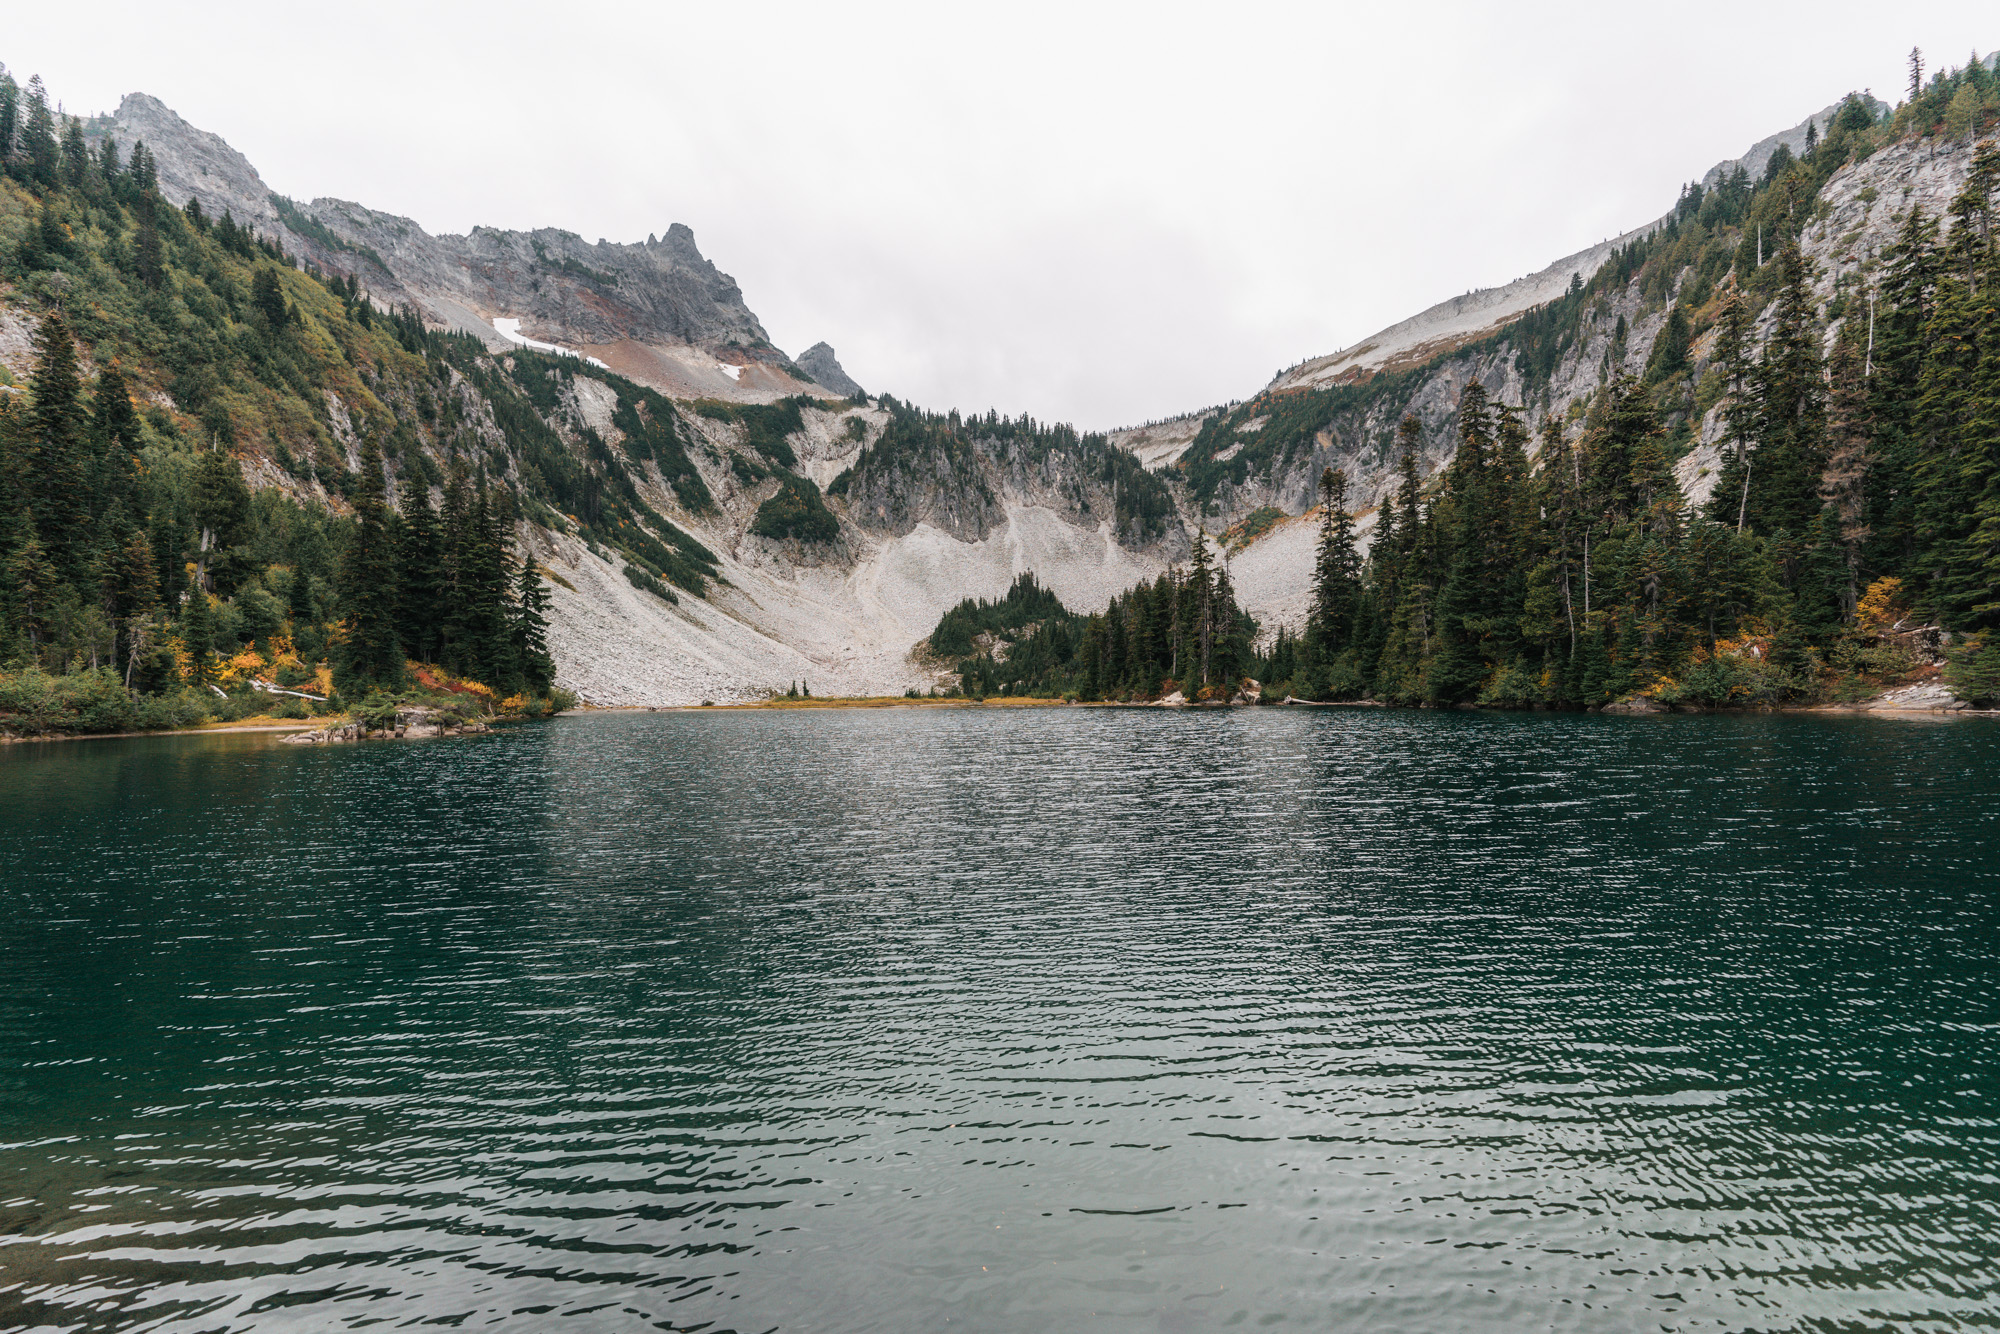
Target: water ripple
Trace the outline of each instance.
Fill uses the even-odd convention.
[[[1194,1330],[1249,1323],[1374,1330],[2000,1328],[2000,733],[1984,725],[1787,717],[1631,719],[1369,713],[1163,715],[1076,711],[593,716],[457,742],[299,750],[230,736],[11,749],[0,765],[0,1327],[278,1331],[424,1322],[508,1330]]]

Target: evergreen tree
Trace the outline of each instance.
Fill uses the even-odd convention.
[[[38,659],[64,583],[59,571],[48,558],[46,550],[31,528],[20,544],[8,558],[5,565],[8,621],[14,636],[20,637],[30,662]]]
[[[1191,699],[1209,682],[1213,643],[1213,572],[1208,550],[1208,538],[1205,530],[1198,529],[1193,544],[1188,575],[1180,587],[1179,622],[1183,647],[1181,658],[1183,692]]]
[[[208,595],[196,584],[187,592],[180,619],[180,635],[182,647],[188,658],[186,682],[201,689],[212,686],[215,676],[215,626],[213,608]]]
[[[253,565],[245,545],[250,523],[251,498],[238,461],[222,447],[212,446],[201,455],[194,471],[190,515],[198,534],[197,577],[202,586],[226,597],[233,594]]]
[[[524,552],[516,588],[513,628],[515,654],[527,690],[538,694],[547,692],[553,686],[554,664],[546,640],[547,616],[550,599],[531,554]]]
[[[1352,514],[1347,509],[1347,481],[1344,471],[1324,468],[1318,487],[1322,511],[1316,558],[1312,601],[1308,624],[1316,651],[1327,661],[1347,647],[1360,589],[1360,561],[1355,549]]]
[[[399,527],[395,535],[398,600],[397,625],[400,644],[408,655],[422,662],[438,662],[443,644],[444,615],[450,594],[437,516],[426,489],[419,483],[405,486]]]
[[[287,325],[290,312],[274,268],[261,266],[253,280],[251,301],[270,333],[275,335],[283,331]]]
[[[31,77],[27,92],[27,113],[19,150],[26,163],[28,181],[45,190],[55,188],[59,179],[59,150],[52,113],[40,75]]]
[[[1800,535],[1812,527],[1818,512],[1817,484],[1825,465],[1825,389],[1815,300],[1811,288],[1811,267],[1793,236],[1784,237],[1777,257],[1780,277],[1773,322],[1755,378],[1758,461],[1746,504],[1749,526],[1760,533],[1784,530]]]
[[[144,529],[134,528],[119,554],[111,596],[111,610],[121,630],[126,648],[125,682],[129,689],[141,653],[146,643],[146,629],[159,606],[158,578],[154,554]]]
[[[77,582],[85,576],[89,549],[89,474],[84,413],[73,342],[67,323],[58,312],[43,319],[35,338],[36,367],[31,388],[34,406],[31,433],[24,456],[22,475],[30,493],[35,525],[55,565],[66,581]]]
[[[11,76],[0,70],[0,171],[7,169],[11,163],[19,115],[20,93],[18,85]]]
[[[353,499],[355,526],[342,571],[342,627],[345,634],[336,659],[336,683],[343,695],[357,695],[372,688],[399,689],[404,681],[404,659],[396,633],[397,598],[395,556],[390,539],[382,454],[373,434],[369,435],[362,449],[360,476]]]
[[[1867,382],[1863,373],[1863,354],[1854,320],[1845,320],[1831,359],[1827,459],[1819,495],[1834,510],[1843,557],[1840,596],[1843,618],[1852,621],[1862,588],[1862,550],[1869,537],[1868,475],[1871,461],[1871,419]]]

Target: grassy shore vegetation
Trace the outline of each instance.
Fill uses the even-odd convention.
[[[413,313],[382,313],[353,278],[312,273],[232,219],[165,203],[146,147],[87,137],[80,121],[55,115],[37,79],[24,88],[0,73],[0,279],[9,305],[32,318],[34,367],[28,384],[0,383],[0,729],[17,732],[129,730],[243,716],[272,702],[249,688],[257,680],[346,700],[413,689],[409,659],[431,662],[533,712],[553,701],[543,623],[546,593],[535,566],[511,553],[514,515],[579,509],[575,530],[649,570],[695,587],[714,568],[708,552],[639,505],[626,471],[585,466],[535,411],[537,397],[560,391],[552,358],[492,359],[472,340],[426,332]],[[619,409],[636,423],[626,445],[696,503],[707,497],[680,447],[671,409],[627,385]]]

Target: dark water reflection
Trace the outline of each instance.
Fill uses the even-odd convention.
[[[462,741],[313,750],[236,737],[93,743],[0,752],[0,1327],[316,1330],[432,1322],[465,1329],[1186,1330],[1269,1325],[1362,1330],[1975,1329],[2000,1325],[2000,727],[1787,717],[1644,720],[1404,714],[889,713],[589,717]]]

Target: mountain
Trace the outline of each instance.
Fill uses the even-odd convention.
[[[897,693],[938,683],[939,669],[911,654],[945,610],[968,596],[997,596],[1030,569],[1073,606],[1089,610],[1188,551],[1171,485],[1098,437],[1027,421],[924,413],[887,397],[868,402],[825,343],[796,363],[772,346],[736,282],[702,255],[685,226],[631,244],[585,243],[569,233],[476,228],[467,236],[431,236],[409,219],[352,202],[279,198],[240,152],[140,93],[80,128],[76,173],[39,178],[34,151],[12,153],[0,209],[0,236],[27,236],[0,285],[0,365],[19,383],[36,374],[35,336],[54,309],[48,293],[70,293],[88,381],[92,350],[118,364],[140,412],[122,441],[141,480],[124,509],[155,513],[160,586],[182,607],[190,562],[228,625],[243,599],[277,598],[305,634],[304,621],[339,610],[347,526],[366,488],[370,446],[381,449],[390,505],[450,506],[454,477],[475,490],[483,476],[516,515],[512,545],[545,572],[557,683],[600,705],[743,700],[803,678],[819,693]],[[183,482],[209,443],[228,444],[252,489],[331,516],[323,546],[299,550],[290,509],[257,509],[221,545],[242,554],[215,562]],[[143,140],[160,201],[125,163]],[[117,650],[152,633],[136,620]],[[105,542],[124,519],[104,513]],[[407,637],[428,636],[420,615]]]
[[[67,667],[104,658],[172,676],[168,642],[331,653],[371,560],[395,584],[406,642],[505,657],[460,600],[469,587],[493,615],[490,516],[548,594],[556,682],[601,705],[743,700],[803,678],[819,693],[898,693],[944,680],[922,641],[963,598],[1000,599],[1024,573],[1086,615],[1189,557],[1203,528],[1226,550],[1239,601],[1271,634],[1305,622],[1321,473],[1342,469],[1365,551],[1407,445],[1424,496],[1450,492],[1470,395],[1517,411],[1530,458],[1548,426],[1601,441],[1614,405],[1646,414],[1690,514],[1745,455],[1728,450],[1720,327],[1729,310],[1749,311],[1752,355],[1777,324],[1782,287],[1831,338],[1873,301],[1911,206],[1942,216],[1975,167],[1974,134],[2000,104],[1989,85],[1959,75],[1927,91],[1921,113],[1849,97],[1684,190],[1663,218],[1501,288],[1444,302],[1348,350],[1293,366],[1246,400],[1104,437],[1030,420],[922,411],[886,395],[866,399],[824,342],[793,361],[772,345],[737,284],[703,255],[684,226],[625,245],[544,229],[433,237],[408,219],[350,202],[282,199],[229,144],[135,93],[111,116],[62,127],[33,95],[0,159],[0,466],[4,652]],[[442,591],[422,552],[428,512],[453,534]],[[386,524],[396,551],[369,556],[376,493],[411,517]],[[75,386],[53,418],[41,408],[43,381]],[[1801,265],[1774,264],[1781,238],[1798,241]]]
[[[1223,531],[1266,509],[1281,514],[1233,557],[1239,595],[1266,628],[1304,623],[1312,562],[1312,526],[1297,520],[1315,507],[1317,478],[1328,466],[1345,470],[1360,513],[1361,546],[1372,540],[1373,506],[1396,486],[1396,426],[1406,415],[1417,418],[1420,472],[1432,477],[1456,454],[1456,409],[1466,386],[1477,382],[1493,401],[1521,405],[1531,432],[1549,418],[1574,418],[1620,375],[1643,377],[1672,305],[1693,299],[1696,340],[1687,383],[1702,385],[1714,369],[1718,283],[1745,234],[1743,222],[1720,217],[1728,180],[1754,191],[1781,144],[1795,158],[1848,101],[1844,99],[1706,172],[1706,184],[1662,218],[1507,285],[1444,301],[1347,349],[1282,371],[1249,401],[1111,433],[1111,440],[1187,483],[1191,504],[1212,531]],[[1913,204],[1940,218],[1965,182],[1975,153],[1970,136],[1948,141],[1901,139],[1839,168],[1823,187],[1800,244],[1814,268],[1814,292],[1835,325],[1862,278],[1879,273],[1901,222]],[[1691,505],[1705,502],[1721,469],[1722,412],[1712,392],[1669,414],[1682,443],[1675,470]],[[1872,119],[1888,113],[1885,104],[1856,94]],[[1748,197],[1730,207],[1749,217]],[[1769,328],[1766,308],[1756,334]]]
[[[218,135],[191,126],[157,98],[134,92],[108,117],[95,118],[87,128],[90,139],[146,144],[156,158],[161,194],[178,207],[195,198],[211,217],[231,216],[326,271],[354,277],[384,305],[414,304],[436,325],[473,334],[497,350],[528,337],[593,355],[638,382],[678,397],[710,396],[740,401],[772,401],[811,388],[811,376],[772,345],[735,281],[701,254],[691,230],[678,222],[642,243],[587,242],[573,233],[547,228],[526,232],[479,227],[466,236],[432,236],[410,219],[342,200],[322,198],[299,204],[270,191],[253,165]]]
[[[797,358],[797,363],[815,382],[837,393],[851,397],[862,396],[864,392],[859,384],[852,379],[841,366],[832,347],[822,341],[809,348]]]

